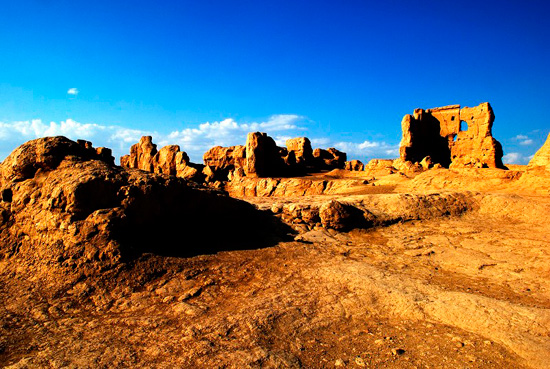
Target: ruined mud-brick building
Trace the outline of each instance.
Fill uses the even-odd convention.
[[[489,103],[484,103],[472,108],[467,107],[461,108],[459,104],[430,109],[415,109],[414,115],[405,115],[402,121],[402,140],[400,146],[400,158],[405,161],[416,163],[427,157],[431,158],[432,163],[438,163],[445,167],[477,167],[504,168],[502,161],[503,152],[501,144],[492,136],[492,126],[495,116]]]
[[[347,154],[334,148],[322,149],[318,148],[313,151],[309,139],[305,137],[292,138],[286,141],[287,147],[278,147],[274,139],[265,133],[257,132],[252,132],[247,135],[246,145],[240,145],[228,147],[215,146],[207,151],[203,156],[204,164],[191,163],[187,154],[179,149],[179,145],[169,145],[157,150],[157,145],[153,143],[151,136],[143,136],[137,144],[132,145],[129,155],[125,155],[120,158],[121,167],[140,169],[146,171],[162,174],[172,175],[199,182],[212,182],[225,181],[243,177],[261,178],[266,177],[284,177],[300,175],[311,172],[318,172],[324,170],[343,169],[347,166],[351,170],[363,170],[363,164],[359,161],[346,162]]]

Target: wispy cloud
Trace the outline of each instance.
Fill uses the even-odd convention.
[[[529,138],[528,136],[523,134],[519,134],[512,139],[520,144],[520,145],[525,146],[533,145],[534,144],[534,140]]]
[[[502,159],[505,164],[520,164],[524,165],[529,163],[530,157],[518,152],[511,152],[504,155]]]
[[[77,88],[70,88],[67,92],[67,94],[74,96],[78,95],[79,91]]]
[[[535,142],[531,139],[526,139],[524,140],[519,142],[520,145],[527,146],[531,145]]]
[[[383,141],[372,141],[366,140],[360,143],[348,142],[337,142],[333,145],[340,150],[346,152],[348,156],[372,158],[396,158],[399,154],[399,144],[389,144]]]
[[[303,117],[296,115],[274,115],[264,122],[238,123],[234,119],[230,118],[217,122],[208,122],[201,124],[196,128],[186,128],[182,130],[172,132],[158,140],[161,145],[172,144],[175,142],[180,143],[187,149],[191,151],[202,151],[202,154],[211,147],[216,145],[225,146],[231,146],[240,144],[244,144],[248,132],[258,131],[272,133],[278,133],[302,131],[306,128],[299,125]]]

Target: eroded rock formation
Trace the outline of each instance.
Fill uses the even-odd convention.
[[[120,158],[121,166],[127,168],[132,168],[160,174],[172,175],[191,180],[198,181],[202,181],[203,176],[202,171],[202,166],[190,162],[187,153],[180,151],[179,145],[169,145],[164,147],[157,151],[157,145],[153,143],[151,136],[143,136],[137,144],[132,145],[130,155],[125,155]]]
[[[297,138],[289,139],[286,142],[286,146],[289,153],[293,153],[295,160],[296,164],[303,165],[311,165],[313,160],[313,151],[310,140],[306,137],[301,137]]]
[[[342,169],[346,167],[346,154],[334,148],[312,150],[310,139],[304,137],[300,137],[287,140],[286,147],[279,147],[273,138],[262,132],[252,132],[247,135],[246,144],[228,147],[214,146],[203,155],[204,165],[190,163],[187,154],[181,151],[178,145],[169,145],[158,151],[150,136],[143,136],[138,143],[132,146],[130,155],[121,156],[121,166],[128,168],[135,168],[155,173],[173,175],[187,179],[217,183],[244,177],[256,178],[300,176],[310,172],[318,172],[322,170]],[[362,170],[363,166],[360,161],[355,160],[347,164],[348,170]]]
[[[226,147],[216,146],[208,150],[203,156],[205,167],[205,169],[208,168],[209,174],[206,178],[207,181],[218,180],[226,180],[229,176],[234,174],[236,169],[238,174],[243,171],[246,165],[246,147],[241,145],[236,146]]]
[[[343,169],[347,158],[346,154],[334,148],[312,150],[310,140],[305,137],[290,139],[286,141],[287,148],[277,147],[274,140],[264,133],[256,132],[248,134],[247,141],[247,166],[246,175],[250,177],[262,177],[283,176],[304,175],[307,171],[316,172],[322,170]]]
[[[343,169],[346,161],[346,154],[334,148],[312,150],[310,140],[304,136],[287,140],[286,147],[279,147],[273,139],[265,133],[259,132],[252,132],[248,134],[245,146],[219,147],[212,148],[204,155],[205,171],[207,181],[217,180],[221,181],[232,180],[244,177],[255,178],[282,177],[300,176],[310,172],[317,172],[321,170]],[[355,161],[353,165],[354,170],[359,170],[361,162]]]
[[[15,149],[2,163],[0,170],[0,175],[3,181],[8,181],[17,182],[34,177],[37,172],[42,171],[48,171],[55,168],[67,157],[76,157],[83,158],[87,160],[100,160],[110,164],[114,164],[114,159],[111,155],[111,150],[106,148],[93,149],[91,142],[80,140],[76,142],[70,140],[64,137],[58,137],[47,137],[27,142]]]
[[[245,170],[246,176],[253,177],[270,177],[283,175],[284,162],[279,148],[273,139],[265,133],[257,132],[252,132],[247,135],[246,146],[246,163]]]
[[[223,193],[174,176],[158,175],[141,170],[127,169],[114,165],[111,160],[105,160],[88,145],[82,145],[63,137],[51,137],[30,141],[16,149],[0,166],[0,259],[18,255],[28,261],[47,264],[49,268],[69,268],[85,274],[108,268],[146,252],[155,254],[184,256],[212,252],[237,240],[241,248],[248,238],[256,245],[259,238],[265,238],[261,233],[269,234],[273,223],[250,204],[231,198]],[[186,240],[179,239],[183,231],[192,236]],[[201,242],[191,242],[193,235],[201,235]],[[141,156],[144,163],[155,162]]]
[[[528,164],[529,168],[536,168],[540,167],[545,169],[550,170],[550,134],[549,134],[546,141],[543,145],[535,154]]]
[[[344,169],[351,171],[363,171],[364,169],[364,165],[361,161],[357,160],[350,160],[352,161],[347,161],[346,160]]]
[[[549,196],[534,196],[532,182],[519,183],[528,175],[537,176],[546,190],[549,171],[534,169],[509,170],[487,169],[424,171],[413,177],[394,172],[394,162],[386,160],[373,161],[367,166],[381,175],[337,170],[304,178],[243,178],[255,185],[255,196],[274,195],[284,188],[285,197],[247,199],[261,211],[215,191],[176,177],[113,166],[86,142],[78,144],[60,137],[26,144],[0,164],[0,361],[7,368],[46,367],[179,367],[188,368],[237,367],[374,367],[378,366],[415,367],[547,368],[550,357],[550,298],[548,236],[550,226],[542,220],[550,211]],[[293,227],[299,233],[293,242],[267,243],[259,238],[274,229],[258,219],[268,213]],[[329,195],[330,186],[345,191],[336,196]],[[171,162],[172,151],[167,149],[165,162]],[[355,228],[379,228],[366,232]]]
[[[445,167],[475,167],[504,168],[502,161],[503,154],[501,144],[492,135],[492,126],[495,116],[489,103],[483,103],[474,108],[465,107],[461,109],[459,104],[430,109],[415,109],[414,114],[404,116],[402,123],[402,139],[400,147],[400,158],[404,161],[415,163],[419,163],[429,156],[433,164],[438,163]]]
[[[313,155],[315,163],[315,167],[321,169],[342,169],[344,168],[347,157],[346,153],[340,151],[334,148],[322,149],[318,148],[313,151]]]

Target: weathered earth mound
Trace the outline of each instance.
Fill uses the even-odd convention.
[[[222,192],[206,188],[174,176],[156,175],[139,170],[127,170],[114,165],[91,149],[91,143],[87,147],[60,136],[30,141],[14,151],[0,167],[0,185],[2,196],[0,226],[0,255],[5,258],[16,257],[32,263],[46,264],[84,274],[91,274],[133,259],[144,253],[180,256],[203,254],[231,248],[236,242],[241,249],[253,241],[254,247],[277,234],[278,226],[266,213],[259,212],[250,204],[231,198]]]

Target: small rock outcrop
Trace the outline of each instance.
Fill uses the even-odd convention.
[[[334,148],[322,149],[318,148],[313,151],[313,155],[315,162],[315,167],[319,169],[342,169],[344,168],[347,157],[346,153],[340,151]]]
[[[246,147],[241,145],[227,147],[215,146],[208,150],[203,156],[204,163],[208,170],[207,181],[226,180],[234,171],[239,169],[243,170],[246,165]]]
[[[425,169],[429,169],[429,168],[433,167],[433,161],[432,161],[430,156],[426,156],[420,163],[421,166]]]
[[[546,141],[540,149],[538,150],[530,161],[528,165],[529,168],[543,168],[550,171],[550,134],[549,134]]]
[[[364,169],[364,165],[361,161],[357,160],[350,160],[352,161],[347,161],[346,160],[344,169],[351,171],[363,171]]]
[[[495,116],[489,103],[483,103],[474,108],[465,107],[461,109],[459,104],[430,109],[415,109],[414,114],[405,116],[402,121],[402,138],[400,148],[400,160],[419,164],[428,156],[434,164],[438,163],[445,167],[505,168],[502,162],[503,153],[501,144],[492,136],[492,126]]]
[[[365,219],[363,216],[363,212],[354,206],[342,203],[338,201],[333,200],[322,205],[319,209],[319,218],[324,228],[331,228],[340,231],[344,231],[356,228],[360,228],[364,227]]]
[[[313,151],[310,140],[306,137],[299,137],[286,140],[286,146],[289,153],[293,153],[295,160],[296,164],[305,166],[307,165],[311,165],[313,160]]]
[[[154,172],[154,158],[157,153],[157,145],[152,143],[152,136],[143,136],[138,143],[131,146],[130,155],[126,155],[120,158],[121,166],[128,168],[134,168],[139,169],[150,172]]]
[[[283,175],[283,169],[285,164],[281,155],[280,150],[273,139],[265,133],[257,132],[252,132],[247,135],[246,146],[246,159],[245,174],[249,177],[270,177]]]
[[[153,159],[154,171],[155,173],[172,175],[176,175],[180,174],[189,163],[189,159],[188,155],[184,152],[180,151],[179,146],[175,145],[169,145],[160,149],[157,153]]]
[[[79,157],[88,160],[99,160],[110,164],[114,164],[114,159],[111,154],[111,150],[103,147],[94,149],[90,141],[79,140],[75,142],[62,136],[55,137],[47,137],[30,141],[18,147],[4,160],[0,169],[0,175],[6,181],[18,182],[35,176],[38,171],[47,171],[55,169],[66,157]]]

